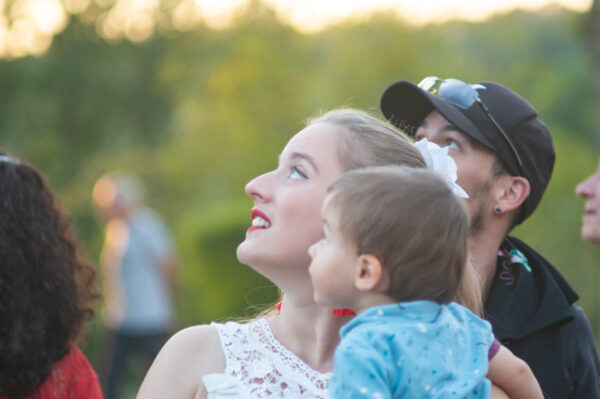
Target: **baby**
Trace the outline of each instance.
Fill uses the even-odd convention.
[[[324,238],[308,250],[313,259],[309,271],[313,282],[315,301],[330,308],[353,308],[358,315],[341,329],[342,340],[335,354],[334,373],[328,387],[333,398],[404,398],[427,397],[490,398],[491,383],[486,377],[488,370],[488,353],[494,340],[490,324],[454,301],[465,270],[469,224],[466,211],[461,201],[441,178],[429,170],[390,166],[352,171],[339,178],[330,188],[322,209]],[[539,386],[527,368],[528,375],[515,387],[511,385],[512,373],[511,360],[520,361],[504,348],[500,350],[502,362],[496,366],[495,375],[499,376],[500,386],[516,397],[542,397]]]

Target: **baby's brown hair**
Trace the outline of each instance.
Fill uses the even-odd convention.
[[[462,278],[467,258],[468,217],[464,206],[444,181],[433,172],[426,169],[395,166],[386,166],[360,169],[348,172],[334,182],[329,190],[330,195],[326,206],[336,212],[340,230],[356,245],[358,254],[370,254],[377,257],[390,277],[385,293],[396,301],[429,300],[445,303],[455,300]]]

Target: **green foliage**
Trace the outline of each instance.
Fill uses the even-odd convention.
[[[190,209],[188,218],[181,225],[178,234],[182,254],[187,254],[195,260],[195,264],[189,264],[181,272],[181,282],[192,282],[183,285],[179,294],[179,317],[184,321],[192,320],[207,323],[214,320],[224,320],[234,317],[250,317],[257,311],[272,303],[277,298],[277,289],[267,280],[236,260],[236,247],[244,238],[244,231],[249,219],[248,202],[224,202],[203,211],[197,208]],[[202,299],[190,301],[190,297]]]
[[[594,146],[594,119],[599,106],[593,100],[592,81],[594,77],[581,33],[582,16],[552,8],[538,14],[517,12],[493,18],[481,24],[458,22],[414,28],[386,15],[376,15],[369,22],[340,24],[318,34],[303,35],[277,21],[272,12],[254,2],[230,30],[214,31],[205,27],[136,44],[125,42],[111,45],[97,38],[92,28],[75,20],[56,39],[49,51],[40,57],[0,62],[0,143],[5,150],[44,169],[64,206],[71,212],[83,242],[91,257],[97,260],[103,236],[91,210],[91,189],[95,180],[108,170],[129,169],[140,175],[146,186],[148,204],[163,214],[175,235],[180,261],[180,287],[177,298],[180,326],[254,314],[253,306],[275,302],[278,292],[268,281],[237,261],[234,252],[250,222],[251,201],[242,191],[247,180],[276,166],[278,155],[290,136],[302,128],[305,119],[321,111],[345,105],[367,109],[378,115],[379,96],[390,83],[402,79],[418,81],[425,76],[456,77],[467,81],[494,80],[513,88],[534,104],[554,134],[558,156],[555,174],[544,200],[532,218],[514,232],[537,248],[563,272],[581,296],[580,303],[590,317],[595,331],[600,332],[598,249],[580,241],[579,235],[581,203],[573,194],[574,185],[594,169],[599,152]],[[92,335],[92,345],[102,331],[96,325]]]

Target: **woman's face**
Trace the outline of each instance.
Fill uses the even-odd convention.
[[[576,188],[576,194],[584,199],[585,199],[585,205],[581,231],[582,238],[591,243],[600,246],[600,160],[596,172],[578,185]]]
[[[300,283],[299,278],[306,279],[309,283],[308,267],[310,263],[308,248],[322,237],[322,227],[320,211],[328,186],[343,173],[337,154],[340,128],[334,125],[325,123],[316,123],[297,133],[288,143],[282,152],[276,169],[259,176],[249,182],[246,187],[246,192],[254,201],[252,212],[252,224],[247,230],[245,240],[238,246],[237,255],[240,262],[249,265],[282,288],[292,284]]]

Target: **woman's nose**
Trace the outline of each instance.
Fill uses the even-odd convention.
[[[273,186],[274,179],[272,178],[275,171],[271,171],[256,177],[247,183],[245,187],[246,194],[255,200],[266,202],[271,200],[274,187]]]

